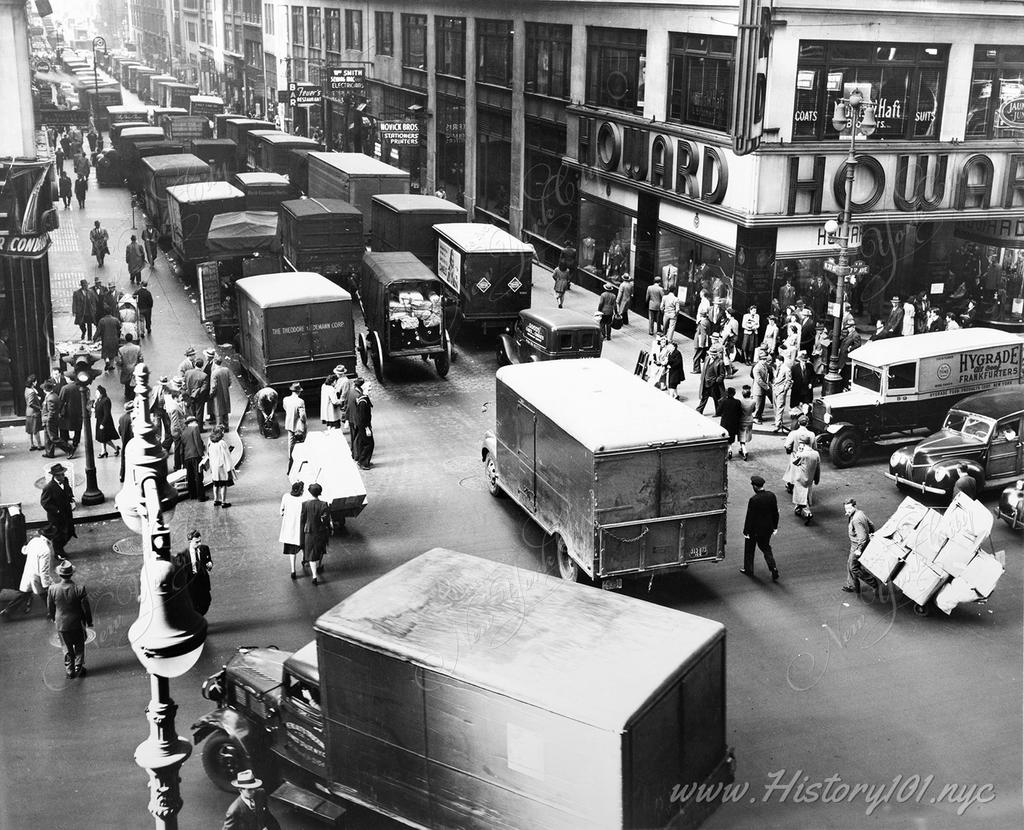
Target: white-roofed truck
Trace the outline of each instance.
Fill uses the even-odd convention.
[[[522,363],[498,369],[496,380],[496,426],[483,437],[482,458],[491,495],[512,497],[550,537],[560,575],[568,580],[588,579],[606,588],[621,588],[623,578],[644,577],[685,569],[695,562],[719,561],[724,557],[727,490],[727,436],[717,424],[606,359]]]
[[[314,640],[292,654],[272,648],[241,649],[203,685],[203,694],[218,706],[193,725],[194,741],[203,744],[203,765],[214,784],[228,791],[239,769],[252,769],[274,798],[336,824],[350,801],[412,827],[434,830],[684,830],[697,827],[719,804],[734,775],[734,756],[726,742],[725,629],[721,623],[624,596],[571,585],[550,576],[435,547],[377,579],[316,619]]]

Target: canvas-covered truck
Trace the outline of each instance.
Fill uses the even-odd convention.
[[[203,685],[203,694],[218,707],[193,725],[194,741],[203,744],[203,765],[213,782],[226,791],[238,770],[252,767],[276,799],[335,823],[350,801],[409,826],[431,830],[684,830],[697,827],[720,803],[673,800],[672,791],[682,782],[714,787],[734,780],[734,757],[726,741],[725,628],[718,622],[630,598],[563,583],[552,577],[436,547],[382,576],[316,619],[314,641],[291,653],[271,648],[242,649]]]
[[[523,363],[499,369],[496,376],[495,429],[485,433],[481,453],[491,495],[512,497],[551,538],[560,575],[570,581],[589,579],[605,588],[620,588],[624,578],[647,577],[684,569],[697,562],[723,560],[725,547],[728,444],[726,434],[717,424],[604,358]]]
[[[889,437],[905,437],[920,432],[932,433],[938,430],[950,408],[967,395],[997,387],[1022,383],[1022,340],[1016,335],[989,328],[970,328],[871,341],[850,353],[851,385],[848,391],[821,397],[812,402],[811,428],[816,433],[818,448],[829,452],[834,465],[844,468],[856,464],[865,446]]]

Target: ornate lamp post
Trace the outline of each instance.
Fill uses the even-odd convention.
[[[129,642],[151,678],[151,698],[147,711],[150,728],[150,737],[136,748],[135,762],[149,773],[151,798],[148,807],[155,820],[156,830],[178,830],[177,816],[181,808],[179,769],[191,753],[191,743],[177,735],[174,721],[177,708],[169,693],[169,679],[183,674],[193,667],[200,656],[206,638],[207,620],[194,611],[187,592],[174,585],[175,566],[171,559],[170,534],[162,513],[161,502],[168,493],[166,477],[166,455],[156,438],[149,407],[149,370],[143,363],[135,368],[135,407],[133,415],[134,436],[125,448],[126,482],[115,500],[123,521],[132,531],[141,535],[143,552],[139,616],[129,629]]]
[[[74,380],[80,391],[82,402],[84,435],[86,459],[86,488],[81,499],[82,504],[88,506],[102,504],[105,500],[105,496],[98,486],[90,411],[90,391],[91,383],[100,373],[91,367],[100,358],[99,354],[82,349],[74,355],[72,360]]]
[[[105,55],[107,52],[107,45],[104,37],[100,36],[95,36],[92,42],[93,62],[94,88],[93,116],[97,132],[100,132],[99,113],[98,78],[97,52],[100,48]]]
[[[843,382],[839,369],[839,346],[842,330],[845,283],[850,271],[848,250],[851,230],[851,209],[856,163],[855,148],[858,134],[868,138],[875,130],[874,103],[864,97],[857,88],[846,97],[836,101],[833,118],[833,125],[840,133],[849,126],[850,130],[848,154],[846,164],[845,199],[840,223],[830,219],[824,226],[829,239],[837,243],[839,248],[838,263],[834,269],[837,278],[836,301],[836,311],[828,371],[824,378],[823,393],[827,395],[842,392]]]

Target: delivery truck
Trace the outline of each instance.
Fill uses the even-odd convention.
[[[293,155],[286,151],[297,149],[312,151],[318,149],[320,145],[312,139],[293,135],[275,130],[268,131],[254,130],[249,133],[247,165],[250,171],[269,172],[288,175],[291,168]]]
[[[412,194],[383,194],[373,196],[371,201],[370,230],[370,247],[376,252],[409,251],[432,270],[436,264],[436,236],[433,228],[434,224],[468,222],[467,210],[454,203],[434,196]]]
[[[355,376],[355,352],[351,295],[322,275],[311,272],[288,272],[247,277],[235,283],[239,322],[239,350],[242,366],[261,384],[283,389],[295,382],[319,385],[339,364],[343,364],[349,376]]]
[[[191,141],[191,153],[210,165],[212,180],[227,181],[236,171],[236,147],[235,142],[229,139],[200,139]]]
[[[216,215],[244,210],[245,198],[242,192],[226,182],[211,181],[197,184],[178,185],[167,188],[168,208],[172,247],[182,260],[201,261],[208,251],[207,240],[211,221]]]
[[[307,156],[308,169],[308,196],[316,198],[329,198],[344,199],[358,208],[363,213],[365,223],[371,215],[371,201],[373,196],[381,194],[405,194],[409,192],[409,173],[361,153],[313,152]]]
[[[207,164],[191,154],[157,156],[143,159],[141,164],[142,176],[141,187],[146,213],[162,237],[170,238],[170,225],[167,204],[167,189],[172,186],[210,181],[210,168]]]
[[[920,432],[936,432],[952,406],[967,395],[997,387],[1022,384],[1022,341],[1017,335],[989,328],[969,328],[872,341],[850,352],[851,384],[848,391],[820,397],[813,402],[810,426],[817,436],[818,449],[828,452],[836,467],[847,468],[857,463],[865,447],[887,438],[902,438]]]
[[[149,81],[148,99],[156,106],[171,106],[164,104],[163,84],[177,82],[177,77],[163,73],[150,76]],[[147,96],[140,96],[145,98]]]
[[[491,495],[511,497],[549,535],[561,577],[569,581],[590,580],[605,588],[621,588],[623,578],[647,577],[684,569],[697,562],[721,562],[725,549],[728,438],[717,424],[604,358],[523,363],[500,368],[496,374],[495,430],[485,433],[481,456]]]
[[[160,118],[159,124],[168,139],[182,142],[188,148],[192,141],[209,137],[210,129],[208,120],[202,116],[192,115],[165,115]]]
[[[284,200],[279,206],[279,227],[283,257],[287,267],[299,271],[314,271],[322,274],[352,293],[357,284],[364,250],[363,217],[359,210],[346,201],[335,199],[307,199]]]
[[[288,200],[297,199],[300,195],[287,177],[276,173],[246,172],[239,172],[229,179],[230,183],[242,191],[246,197],[246,210],[268,210],[277,211],[281,203]]]
[[[275,124],[269,121],[245,118],[232,118],[225,121],[226,135],[217,137],[230,138],[236,142],[236,170],[245,171],[247,166],[249,143],[249,133],[255,130],[277,130]]]
[[[161,95],[158,104],[168,107],[179,107],[187,109],[190,107],[190,97],[199,93],[199,86],[183,83],[176,80],[163,82],[160,87]]]
[[[704,785],[713,794],[734,779],[735,758],[726,740],[726,632],[722,623],[631,598],[563,584],[553,577],[437,547],[378,578],[320,616],[314,624],[315,640],[292,653],[274,648],[243,648],[203,684],[203,694],[218,707],[192,725],[195,744],[203,743],[203,765],[213,783],[229,792],[236,771],[250,768],[272,789],[270,797],[335,824],[351,801],[408,826],[430,830],[686,830],[696,827],[720,806],[720,797],[672,799],[673,789],[681,784]]]

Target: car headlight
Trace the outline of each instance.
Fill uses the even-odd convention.
[[[827,410],[823,413],[822,420],[825,425],[831,424],[832,419],[832,413]]]
[[[941,482],[949,475],[949,471],[945,467],[941,467],[936,469],[934,473],[934,480],[937,482]]]
[[[1016,510],[1020,500],[1020,491],[1015,490],[1007,494],[1007,505],[1011,510]]]
[[[905,457],[902,451],[897,450],[890,456],[889,463],[890,467],[896,467],[901,465],[905,462]]]

